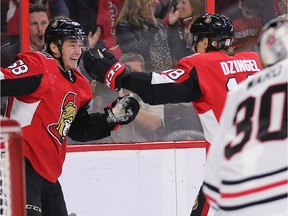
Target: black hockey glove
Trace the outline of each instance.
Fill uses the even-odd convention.
[[[128,94],[122,97],[118,97],[115,101],[113,101],[111,105],[105,108],[104,109],[105,113],[107,117],[107,123],[111,125],[114,130],[116,130],[120,125],[124,125],[129,123],[133,121],[137,115],[139,111],[140,107],[139,102],[132,96]]]
[[[83,59],[84,67],[87,72],[90,76],[98,81],[103,83],[111,89],[117,91],[121,89],[122,85],[122,78],[126,75],[125,70],[125,65],[119,62],[117,58],[105,48],[95,49],[97,48],[91,48],[93,49],[89,49],[83,53]]]

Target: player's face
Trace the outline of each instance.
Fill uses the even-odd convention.
[[[65,70],[70,69],[76,69],[77,67],[79,58],[81,57],[83,45],[82,41],[75,39],[66,39],[63,44],[62,47],[62,59],[64,63],[65,69]]]
[[[30,13],[30,45],[34,51],[41,51],[44,47],[44,35],[46,27],[47,27],[49,22],[47,13],[43,12],[32,12],[34,13]]]

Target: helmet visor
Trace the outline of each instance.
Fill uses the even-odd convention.
[[[88,49],[89,47],[89,41],[87,36],[86,35],[83,35],[79,36],[69,36],[65,38],[65,40],[70,39],[78,41],[76,42],[79,43],[82,50],[84,51]]]
[[[80,44],[80,46],[83,51],[88,49],[89,47],[89,41],[87,36],[86,35],[83,35],[79,36],[70,36],[65,38],[66,40],[69,39],[76,40],[78,44],[79,42]]]

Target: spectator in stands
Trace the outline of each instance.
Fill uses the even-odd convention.
[[[177,62],[176,58],[173,58],[173,55],[177,55],[177,53],[172,53],[169,46],[167,26],[163,20],[155,17],[156,9],[159,4],[159,0],[125,0],[116,25],[116,40],[120,47],[122,54],[131,52],[141,54],[145,60],[145,71],[159,71],[170,68]]]
[[[185,57],[180,60],[175,68],[158,73],[135,73],[125,70],[125,65],[121,64],[113,55],[106,50],[89,50],[83,54],[85,68],[97,77],[98,81],[105,83],[111,89],[116,89],[124,88],[136,93],[141,97],[143,101],[152,105],[170,103],[188,102],[192,101],[197,112],[203,127],[205,138],[210,144],[216,134],[219,125],[218,123],[224,104],[227,92],[236,88],[238,83],[253,75],[261,69],[261,65],[258,54],[253,52],[245,52],[233,54],[231,50],[234,32],[233,24],[229,18],[223,15],[215,14],[205,14],[192,23],[190,31],[193,35],[193,49],[197,54]],[[206,204],[203,194],[200,189],[197,204],[193,210],[192,214],[203,215],[207,214]]]
[[[262,23],[266,23],[271,20],[279,16],[286,16],[287,18],[287,0],[262,0],[261,3],[263,5],[260,12]]]
[[[250,79],[240,84],[235,91],[228,93],[224,109],[221,115],[220,124],[220,129],[212,143],[208,156],[205,174],[205,180],[203,189],[207,199],[216,210],[215,215],[248,216],[256,215],[267,216],[276,215],[281,216],[287,215],[288,211],[288,193],[287,180],[288,172],[287,117],[287,103],[288,43],[287,39],[288,31],[288,24],[287,19],[281,18],[277,18],[270,21],[264,26],[259,39],[259,52],[263,65],[265,69],[258,73]]]
[[[29,14],[30,26],[29,30],[30,34],[30,50],[37,51],[42,51],[44,48],[45,43],[44,42],[44,33],[47,26],[49,22],[49,19],[47,7],[43,4],[30,4],[29,9]],[[17,42],[13,43],[9,42],[5,44],[1,47],[1,67],[7,67],[15,61],[17,57],[17,54],[20,53],[20,39],[18,39]]]
[[[120,127],[117,131],[113,131],[109,137],[102,139],[96,142],[137,142],[158,141],[157,132],[164,129],[164,105],[156,105],[152,106],[143,102],[140,97],[134,94],[134,97],[139,101],[140,105],[140,109],[134,121],[130,124],[124,127]],[[142,73],[145,72],[145,63],[144,59],[140,54],[132,53],[123,54],[119,60],[129,68],[130,71]],[[123,96],[127,94],[132,93],[124,88],[119,91],[119,96]]]
[[[113,54],[119,58],[120,57],[122,53],[118,43],[117,44],[116,35],[116,23],[119,16],[122,8],[123,6],[124,0],[114,0],[110,1],[104,0],[99,0],[98,8],[100,13],[98,13],[97,18],[97,25],[102,28],[102,33],[99,41],[103,41],[105,47],[110,50]]]
[[[42,4],[31,4],[29,7],[29,13],[30,25],[29,29],[30,35],[30,49],[36,51],[42,51],[44,48],[44,33],[47,26],[49,22],[48,11],[46,6]],[[10,41],[5,44],[1,46],[1,67],[7,67],[12,64],[16,60],[18,52],[19,54],[20,52],[20,46],[21,46],[19,37],[16,38],[18,39],[14,41]],[[1,98],[1,113],[3,116],[6,108],[6,97]]]
[[[5,26],[4,32],[1,31],[1,45],[4,44],[3,41],[6,43],[10,41],[12,43],[19,40],[20,34],[20,30],[19,32],[20,27],[19,22],[20,18],[19,1],[20,0],[7,0],[7,2],[3,1],[1,1],[1,13],[3,12],[4,16],[3,19],[4,17],[3,21],[1,18],[1,29],[2,31],[2,26]],[[2,12],[2,7],[3,9],[4,10]],[[3,36],[4,33],[4,38]]]
[[[147,71],[157,71],[167,69],[173,66],[172,58],[168,42],[167,28],[164,23],[162,19],[157,19],[154,14],[159,0],[125,0],[124,4],[120,13],[116,26],[116,39],[121,49],[122,53],[128,53],[132,52],[141,54],[145,60],[145,66]]]
[[[19,20],[20,22],[21,17],[20,12],[20,6],[19,8],[21,1],[19,0],[7,0],[7,2],[5,1],[1,1],[1,13],[5,13],[5,18],[1,20],[1,46],[3,41],[12,43],[19,40],[21,26]],[[69,17],[69,13],[65,0],[29,0],[29,4],[42,4],[46,5],[47,9],[48,9],[49,17],[52,18],[59,16],[65,17]],[[2,26],[4,26],[3,28],[2,30]],[[4,37],[3,35],[4,32]]]
[[[159,2],[156,7],[156,10],[154,14],[156,18],[163,19],[167,16],[172,5],[173,0],[159,0]]]
[[[261,13],[263,6],[262,0],[239,0],[238,4],[235,7],[231,8],[227,14],[227,16],[231,18],[234,28],[235,33],[234,40],[233,44],[235,52],[246,51],[255,51],[255,47],[257,43],[257,39],[260,31],[263,26],[263,23],[261,17]]]
[[[97,27],[96,23],[98,11],[98,6],[99,0],[72,0],[74,1],[68,0],[66,3],[69,10],[70,18],[80,23],[86,33],[90,32],[90,31],[94,34],[96,31]],[[89,17],[89,19],[86,18]]]
[[[70,13],[66,3],[68,2],[65,0],[29,0],[29,3],[32,4],[44,4],[48,8],[49,14],[51,18],[59,17],[63,17],[67,18],[70,17]]]
[[[264,5],[263,9],[261,13],[262,15],[262,19],[263,23],[266,23],[271,20],[278,17],[288,18],[288,12],[287,14],[288,8],[288,0],[263,0],[263,5]],[[273,7],[273,11],[272,9]]]
[[[72,18],[77,21],[82,25],[86,33],[92,32],[93,35],[99,27],[101,30],[101,34],[99,39],[96,45],[98,47],[104,47],[110,50],[113,54],[119,58],[122,54],[120,49],[116,42],[116,36],[115,31],[116,21],[118,17],[122,7],[124,0],[76,0],[72,1],[67,2],[70,12]],[[89,19],[86,18],[89,17]]]
[[[227,14],[227,10],[229,11],[230,8],[233,7],[238,4],[239,0],[216,0],[215,3],[215,5],[216,13],[221,14]]]
[[[192,54],[189,44],[191,44],[192,36],[190,32],[190,28],[193,21],[194,21],[200,16],[204,14],[205,1],[199,0],[178,0],[171,10],[169,14],[163,21],[168,24],[168,37],[169,45],[170,49],[173,54],[173,62],[176,62],[182,58],[182,57],[187,56]],[[169,104],[165,105],[165,131],[162,131],[163,139],[169,139],[173,138],[179,140],[181,139],[184,140],[194,137],[195,139],[201,137],[201,136],[192,135],[194,130],[196,135],[196,133],[202,134],[203,131],[198,117],[192,105],[190,104],[181,103],[177,104]],[[190,137],[189,135],[185,135],[186,133],[190,133]]]
[[[58,18],[50,21],[45,32],[45,42],[46,52],[26,52],[18,55],[18,60],[8,68],[1,68],[1,96],[9,96],[6,117],[16,120],[21,126],[23,133],[23,153],[25,158],[26,186],[26,204],[27,216],[43,215],[68,216],[62,189],[58,179],[61,174],[66,152],[67,137],[83,142],[99,139],[110,135],[111,131],[115,129],[120,125],[127,124],[134,120],[139,110],[139,104],[136,99],[128,95],[117,99],[101,113],[89,113],[89,105],[92,99],[92,92],[88,81],[77,69],[79,59],[82,55],[82,49],[88,48],[87,37],[80,24],[72,20]]]
[[[181,0],[176,2],[175,11],[174,6],[167,17],[165,22],[168,22],[168,31],[169,45],[171,50],[174,54],[173,57],[176,58],[176,61],[180,60],[182,57],[186,56],[191,55],[191,47],[188,46],[191,44],[192,36],[190,32],[190,28],[193,21],[194,21],[205,13],[205,2],[201,0]]]
[[[49,9],[50,13],[50,15],[52,18],[59,17],[64,17],[68,18],[70,17],[70,13],[66,3],[68,1],[64,0],[48,0],[50,1],[45,0],[47,1],[47,5]]]

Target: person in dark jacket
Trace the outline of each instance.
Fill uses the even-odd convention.
[[[117,43],[120,47],[123,54],[132,52],[140,54],[144,57],[146,64],[145,70],[150,71],[157,71],[167,69],[173,66],[172,56],[169,45],[168,40],[168,36],[167,27],[162,19],[156,18],[154,14],[156,10],[158,2],[157,0],[126,0],[123,6],[116,25],[116,37]]]

